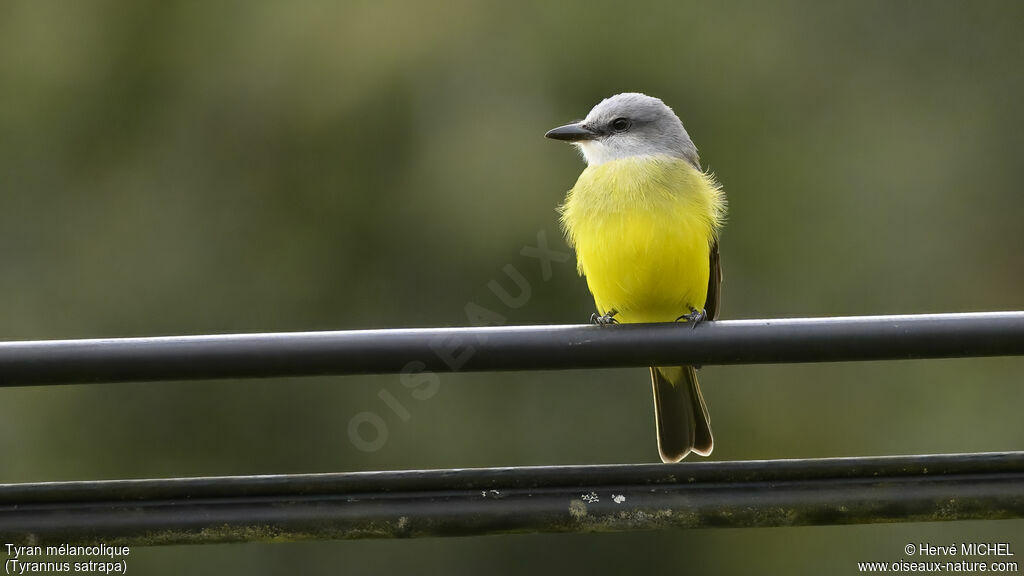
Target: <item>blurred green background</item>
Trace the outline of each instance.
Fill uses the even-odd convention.
[[[581,323],[594,307],[572,261],[554,264],[550,278],[519,251],[543,234],[552,247],[565,252],[554,210],[584,165],[570,147],[541,138],[546,129],[582,116],[601,98],[625,90],[659,95],[676,110],[729,196],[732,211],[722,239],[724,319],[1024,309],[1024,182],[1020,173],[1024,141],[1024,5],[1019,2],[443,2],[22,2],[0,3],[0,340],[465,325],[467,303],[483,306],[510,324]],[[647,372],[630,370],[442,375],[438,394],[418,401],[396,375],[225,382],[160,383],[0,389],[0,482],[209,475],[657,461]],[[905,542],[1024,541],[1024,522],[1004,521],[942,524],[212,546],[134,549],[130,562],[134,574],[415,573],[619,572],[855,573],[855,561],[899,560]],[[715,460],[995,451],[1024,449],[1022,359],[997,359],[706,368],[701,377],[716,432]],[[487,286],[494,280],[515,292],[503,268],[513,266],[530,282],[530,298],[518,309],[506,307]],[[387,431],[372,451],[352,440],[348,424],[363,411],[380,416]],[[390,392],[409,413],[404,421],[378,395]]]

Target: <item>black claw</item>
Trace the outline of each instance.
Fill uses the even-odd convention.
[[[692,330],[701,322],[704,321],[707,317],[706,311],[702,310],[699,311],[691,307],[690,309],[690,313],[679,316],[676,320],[676,322],[683,320],[690,324]]]
[[[614,324],[618,324],[618,321],[613,318],[618,312],[613,309],[603,315],[599,316],[596,312],[591,315],[590,320],[593,324],[600,326]]]

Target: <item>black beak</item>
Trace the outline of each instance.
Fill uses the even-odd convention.
[[[574,123],[555,128],[547,132],[544,136],[547,138],[572,142],[578,141],[591,140],[597,138],[597,134],[591,130],[585,127],[580,123]]]

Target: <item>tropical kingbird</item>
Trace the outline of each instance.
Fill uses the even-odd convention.
[[[718,237],[726,212],[725,194],[712,175],[701,170],[697,150],[676,114],[659,99],[638,93],[621,93],[596,104],[584,120],[547,131],[546,137],[570,142],[579,148],[588,164],[559,210],[568,241],[576,252],[579,273],[585,276],[598,311],[592,318],[597,324],[685,321],[693,323],[718,317],[721,277]],[[694,366],[651,368],[659,452],[663,462],[678,462],[692,451],[707,457],[712,452],[713,442],[708,411],[700,391]]]

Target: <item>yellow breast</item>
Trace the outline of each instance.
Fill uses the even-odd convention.
[[[711,176],[701,172],[683,160],[667,156],[646,156],[619,159],[586,168],[561,207],[563,225],[570,243],[576,249],[579,272],[585,275],[598,309],[603,314],[615,308],[619,322],[670,322],[693,308],[702,310],[706,299],[709,274],[709,250],[724,219],[726,205],[724,194]]]

